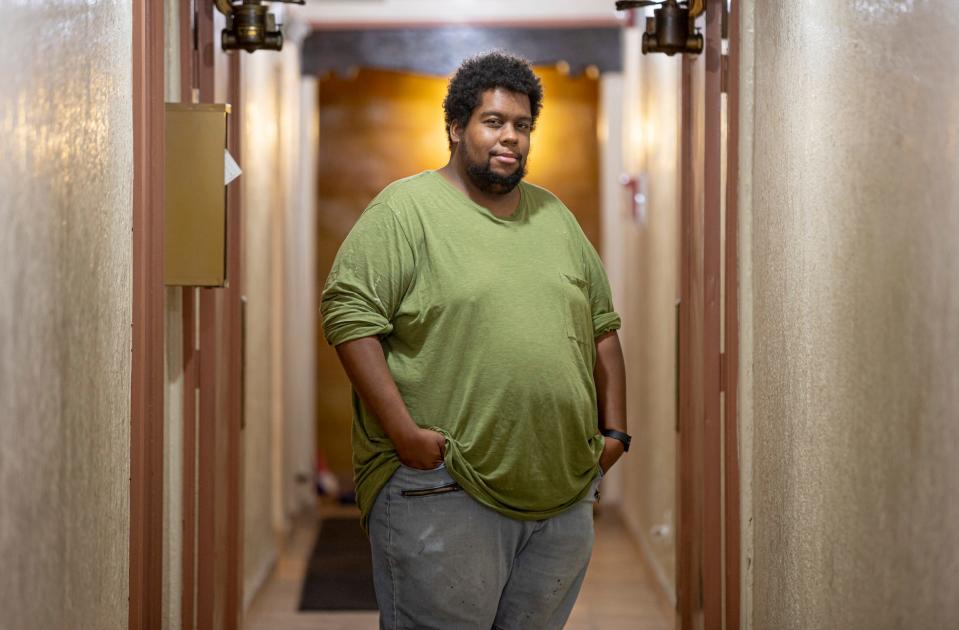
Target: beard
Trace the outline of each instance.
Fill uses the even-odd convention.
[[[469,157],[469,151],[464,138],[461,143],[466,165],[466,172],[475,186],[485,193],[490,194],[502,195],[510,193],[526,175],[526,163],[525,156],[521,156],[517,168],[510,175],[502,175],[495,172],[491,169],[490,164],[492,158],[488,156],[485,163],[473,162]]]

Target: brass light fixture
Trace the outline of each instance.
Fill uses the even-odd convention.
[[[626,10],[651,6],[659,6],[654,11],[654,17],[647,17],[646,28],[642,38],[642,53],[664,53],[669,56],[679,53],[699,54],[703,51],[704,39],[695,26],[695,19],[705,11],[705,0],[689,0],[685,1],[669,0],[656,1],[650,0],[617,0],[616,10]]]
[[[250,53],[260,49],[280,51],[284,42],[282,33],[277,26],[274,14],[267,11],[268,7],[260,0],[242,0],[236,3],[229,0],[213,0],[216,7],[227,19],[227,25],[221,36],[221,46],[223,50],[243,49]],[[269,0],[275,2],[303,5],[306,0]]]

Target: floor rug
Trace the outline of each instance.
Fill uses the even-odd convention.
[[[363,610],[377,610],[373,586],[371,556],[369,542],[356,518],[336,518],[322,520],[319,535],[309,562],[303,584],[299,606],[300,611]]]

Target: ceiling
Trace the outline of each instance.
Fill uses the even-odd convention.
[[[624,14],[615,10],[613,0],[504,0],[308,0],[305,6],[287,6],[286,11],[293,19],[307,23],[313,29],[376,26],[479,24],[484,25],[529,25],[564,23],[585,26],[612,26],[624,20]]]

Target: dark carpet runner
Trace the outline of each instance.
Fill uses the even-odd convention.
[[[371,559],[369,543],[357,519],[349,518],[323,519],[318,538],[308,565],[301,594],[299,610],[303,611],[360,610],[377,610],[373,586]]]

